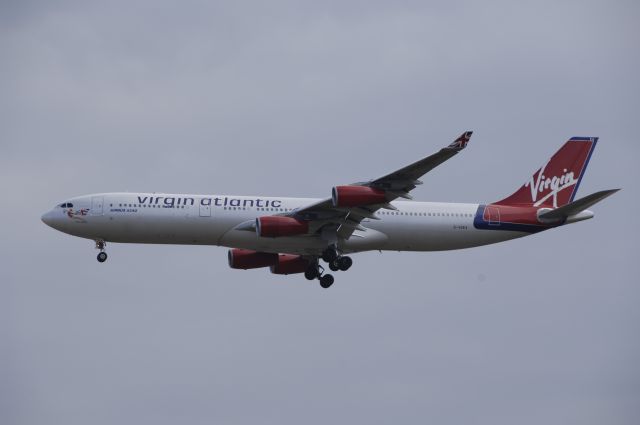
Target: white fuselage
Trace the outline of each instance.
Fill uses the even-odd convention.
[[[45,223],[65,233],[84,238],[109,242],[133,243],[214,245],[268,252],[316,255],[326,248],[327,242],[319,236],[305,236],[270,238],[257,236],[255,231],[235,229],[245,223],[250,223],[260,216],[283,214],[308,205],[319,200],[307,198],[295,198],[142,193],[104,193],[73,198],[47,212],[42,218]],[[527,232],[475,228],[474,220],[482,219],[479,204],[402,201],[392,203],[398,210],[380,210],[376,215],[380,220],[365,219],[361,224],[366,230],[356,230],[350,238],[339,243],[339,248],[345,253],[373,250],[428,251],[459,249],[494,243],[528,235]]]

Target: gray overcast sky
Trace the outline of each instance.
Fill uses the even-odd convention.
[[[403,1],[255,2],[155,1],[1,2],[0,11],[0,189],[4,198],[0,221],[0,424],[281,424],[285,423],[590,424],[636,424],[640,413],[640,298],[636,216],[638,210],[639,12],[637,1],[439,2]],[[427,176],[415,193],[417,200],[489,202],[511,193],[571,135],[601,136],[579,194],[620,186],[624,190],[595,207],[596,219],[499,245],[445,253],[367,253],[356,255],[354,267],[326,291],[298,276],[279,277],[264,271],[233,271],[227,267],[225,248],[110,244],[108,263],[97,264],[92,242],[54,232],[39,221],[40,214],[68,196],[118,190],[329,197],[331,186],[376,177],[435,151],[468,128],[476,131],[467,150]]]

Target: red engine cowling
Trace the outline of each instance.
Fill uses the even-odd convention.
[[[364,205],[368,205],[386,203],[388,201],[383,190],[373,188],[365,186],[337,186],[332,189],[332,197],[333,205],[337,207],[352,207]]]
[[[275,274],[282,274],[286,275],[289,274],[302,273],[306,271],[310,263],[300,255],[280,254],[278,258],[277,263],[271,266],[271,272]]]
[[[301,235],[309,232],[309,223],[305,221],[299,220],[292,217],[272,216],[264,216],[256,219],[256,231],[258,236],[265,237],[277,237]]]
[[[245,249],[232,249],[228,251],[229,267],[236,269],[251,269],[272,266],[278,263],[278,254],[274,253],[259,252]]]

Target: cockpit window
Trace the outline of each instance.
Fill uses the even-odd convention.
[[[64,203],[59,206],[62,208],[72,208],[73,206],[73,204],[71,203]]]

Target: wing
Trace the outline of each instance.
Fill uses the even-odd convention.
[[[327,235],[334,235],[339,239],[349,239],[355,230],[367,230],[360,224],[365,218],[372,219],[379,219],[374,213],[381,208],[395,210],[390,202],[398,198],[412,199],[409,192],[422,183],[419,178],[437,166],[454,156],[468,145],[472,132],[468,130],[450,144],[431,155],[405,167],[379,178],[366,182],[355,183],[347,186],[338,186],[333,188],[333,196],[287,214],[292,217],[309,222],[309,229],[311,233],[323,233]]]

